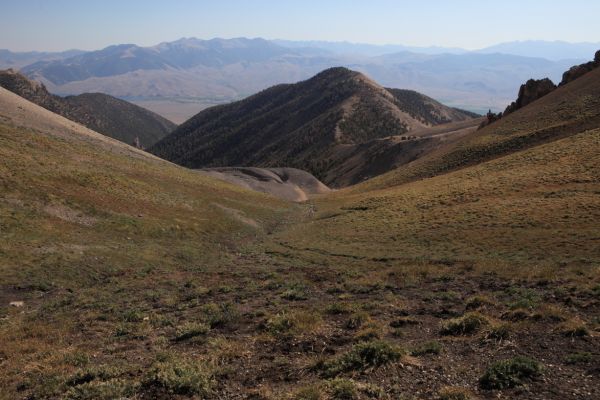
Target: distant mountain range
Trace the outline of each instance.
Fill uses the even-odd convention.
[[[61,52],[39,52],[35,51],[31,52],[14,52],[4,49],[0,49],[0,69],[5,69],[12,68],[17,69],[38,62],[47,61],[60,60],[76,56],[85,53],[85,51],[79,50],[69,50]]]
[[[75,96],[60,97],[49,93],[44,85],[30,80],[24,76],[11,70],[0,71],[0,86],[46,109],[85,126],[90,129],[126,143],[140,147],[149,147],[172,131],[176,127],[173,123],[150,111],[120,99],[101,93],[86,93]]]
[[[294,84],[277,85],[241,101],[204,110],[186,122],[149,150],[157,156],[191,168],[236,166],[279,167],[285,166],[307,170],[327,184],[338,186],[357,182],[372,174],[377,169],[380,174],[393,168],[399,155],[407,161],[416,156],[428,142],[412,136],[414,132],[440,124],[471,120],[476,116],[468,112],[447,107],[428,97],[413,91],[384,88],[358,72],[339,67],[326,70],[308,80]],[[365,156],[375,147],[380,157],[387,148],[395,147],[398,141],[413,141],[420,143],[412,143],[406,151],[397,151],[384,157],[369,159]],[[390,136],[397,137],[392,140],[379,140]]]
[[[503,43],[475,51],[479,53],[500,53],[520,56],[544,58],[550,60],[586,60],[600,48],[600,42],[592,43],[571,43],[560,41],[551,41],[532,40],[528,41],[520,41]]]
[[[275,84],[298,82],[330,67],[343,66],[366,74],[387,87],[405,88],[425,93],[450,106],[482,112],[490,108],[500,112],[512,100],[521,83],[531,78],[540,79],[546,77],[558,82],[563,71],[589,57],[594,52],[586,50],[600,45],[553,42],[514,42],[472,52],[461,49],[436,47],[423,48],[391,45],[385,46],[328,42],[301,42],[242,38],[202,40],[191,37],[150,47],[127,44],[111,46],[101,50],[88,52],[73,51],[62,53],[13,53],[0,50],[0,66],[17,66],[29,77],[44,83],[51,92],[62,95],[101,92],[137,103],[180,123],[205,107],[241,99]]]
[[[274,40],[274,42],[282,46],[292,48],[314,48],[340,54],[354,54],[374,57],[392,53],[405,52],[434,55],[445,54],[458,54],[475,53],[488,54],[497,53],[529,57],[543,58],[556,61],[561,60],[584,60],[600,48],[600,42],[592,43],[572,43],[561,41],[549,41],[535,40],[506,42],[476,50],[470,51],[462,48],[452,47],[432,46],[424,47],[389,44],[385,45],[378,45],[358,43],[321,41],[302,41]]]

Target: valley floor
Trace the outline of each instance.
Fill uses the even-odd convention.
[[[93,284],[72,288],[3,287],[2,305],[13,299],[25,300],[25,307],[4,308],[1,328],[2,398],[67,398],[72,399],[149,398],[284,399],[417,399],[448,398],[595,399],[600,393],[598,362],[600,301],[596,269],[583,267],[499,270],[469,262],[362,260],[347,254],[307,253],[267,242],[249,242],[209,262],[182,258],[180,267],[172,269],[151,265],[144,269],[102,273]],[[483,389],[480,379],[495,362],[524,355],[541,364],[542,372],[523,377],[523,385],[503,390]],[[471,397],[438,397],[455,391]],[[310,213],[310,204],[303,211]]]
[[[440,176],[377,190],[338,191],[299,205],[250,192],[156,159],[118,143],[74,132],[70,135],[20,128],[9,118],[0,122],[0,399],[117,399],[438,399],[596,399],[600,397],[600,174],[600,130],[595,129]]]

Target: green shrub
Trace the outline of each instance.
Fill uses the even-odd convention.
[[[355,344],[350,351],[335,359],[323,363],[316,367],[321,370],[323,375],[327,377],[334,377],[344,372],[365,370],[367,368],[380,366],[398,360],[403,355],[403,351],[399,347],[391,345],[383,341],[374,341]]]
[[[358,392],[355,384],[352,380],[337,378],[328,383],[328,387],[331,394],[331,398],[335,400],[351,400],[358,399]]]
[[[381,338],[381,333],[379,328],[374,326],[372,326],[362,329],[355,334],[354,338],[358,341],[370,341]]]
[[[294,301],[307,300],[309,294],[308,290],[304,285],[300,284],[294,284],[290,285],[288,289],[284,291],[281,295],[282,298],[287,300]]]
[[[210,329],[209,325],[202,323],[192,322],[188,322],[177,329],[176,335],[174,341],[182,341],[196,337],[206,335]]]
[[[536,361],[526,357],[519,356],[514,358],[497,362],[489,366],[479,382],[481,387],[485,389],[503,389],[516,387],[524,384],[526,380],[532,379],[540,375],[543,369],[542,365]]]
[[[592,354],[588,352],[579,352],[568,355],[566,358],[566,363],[569,364],[589,363],[592,359]]]
[[[108,380],[119,376],[123,372],[119,369],[114,367],[106,366],[97,366],[78,370],[71,376],[65,381],[66,385],[71,386],[75,386],[90,382],[96,380]]]
[[[430,341],[422,344],[411,351],[411,355],[415,356],[419,356],[428,354],[432,354],[436,355],[441,353],[442,349],[442,345],[436,341]]]
[[[266,326],[267,330],[272,334],[276,335],[286,333],[290,331],[295,325],[295,322],[292,316],[288,313],[282,313],[274,316],[267,321]]]
[[[532,309],[536,307],[540,301],[540,297],[535,291],[531,289],[517,288],[509,288],[507,291],[512,300],[508,304],[511,309]]]
[[[212,371],[204,364],[200,362],[191,360],[176,360],[173,359],[155,363],[144,380],[143,385],[146,387],[152,387],[160,389],[172,394],[206,396],[210,394],[214,385],[214,380]]]
[[[138,310],[132,309],[128,310],[123,313],[123,320],[126,322],[140,322],[143,320],[144,316],[142,312]]]
[[[71,388],[68,390],[63,398],[70,400],[109,400],[127,398],[134,395],[136,390],[135,386],[130,382],[118,379],[106,381],[92,381],[81,384]]]
[[[463,335],[472,334],[480,330],[484,326],[488,325],[489,323],[488,319],[482,314],[475,312],[465,314],[461,317],[446,321],[442,324],[441,333],[443,335]]]
[[[295,400],[319,400],[323,399],[322,393],[319,387],[315,386],[310,386],[303,388],[299,389],[295,394],[293,398]]]
[[[212,328],[219,328],[224,327],[230,324],[235,321],[238,317],[238,313],[234,305],[230,303],[214,304],[216,303],[209,303],[204,306],[203,310],[205,317],[205,322]]]

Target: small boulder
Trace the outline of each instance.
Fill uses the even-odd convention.
[[[25,303],[23,302],[25,301],[12,301],[8,304],[11,306],[16,307],[23,307]]]

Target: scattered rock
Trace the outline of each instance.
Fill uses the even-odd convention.
[[[11,306],[16,307],[23,307],[25,303],[23,302],[25,301],[12,301],[8,304]]]

